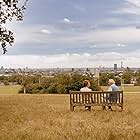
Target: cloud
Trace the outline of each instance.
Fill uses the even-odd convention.
[[[87,8],[83,6],[76,4],[74,5],[74,9],[76,9],[76,10],[81,12],[84,13],[87,11]]]
[[[67,31],[71,32],[69,31],[76,32],[81,32],[88,31],[92,31],[96,29],[97,29],[98,25],[99,24],[92,24],[94,23],[90,24],[83,23],[79,21],[75,21],[65,17],[64,19],[59,22],[61,23],[56,25],[55,24],[56,28]]]
[[[85,34],[80,35],[79,40],[82,40],[86,42],[95,43],[112,44],[112,43],[123,42],[128,44],[129,43],[133,43],[140,42],[139,39],[140,34],[140,30],[136,30],[136,28],[130,27],[124,27],[122,28],[106,29],[89,32],[83,33]]]
[[[130,14],[131,16],[134,15],[138,15],[139,17],[140,13],[140,1],[138,0],[124,0],[124,2],[122,6],[120,7],[122,8],[120,8],[116,11],[113,13],[126,14]]]
[[[83,47],[93,51],[96,53],[98,49],[98,51],[102,52],[106,50],[107,51],[114,51],[121,52],[120,48],[124,48],[127,49],[123,51],[127,51],[130,46],[132,46],[136,48],[135,46],[136,42],[138,47],[140,42],[139,38],[140,36],[140,31],[133,27],[112,28],[104,29],[105,28],[94,30],[90,30],[86,29],[81,32],[82,31],[73,31],[67,30],[63,28],[59,28],[59,26],[55,25],[38,25],[34,24],[36,25],[27,25],[29,26],[22,25],[18,25],[13,29],[15,29],[16,37],[16,43],[13,45],[16,46],[16,47],[14,52],[16,52],[16,48],[17,48],[17,52],[20,52],[20,54],[45,54],[45,51],[47,55],[51,47],[51,51],[54,55],[56,53],[77,52],[81,53],[83,52]],[[24,49],[24,53],[22,48],[17,46],[23,46],[25,50]],[[34,50],[36,49],[36,51],[32,51],[31,51],[30,47]],[[85,52],[87,50],[85,49],[84,49]],[[10,54],[14,54],[15,53],[10,53]],[[30,49],[30,53],[28,53],[29,51]],[[95,48],[96,52],[94,50]],[[21,48],[20,50],[18,49]]]
[[[137,24],[136,29],[138,29],[139,31],[140,27],[139,24],[138,26]]]
[[[120,47],[126,47],[126,45],[124,44],[118,43],[117,46]]]
[[[97,67],[100,65],[106,67],[113,67],[114,62],[115,63],[120,64],[121,60],[122,62],[123,60],[124,66],[135,67],[135,66],[140,67],[140,55],[139,55],[135,52],[127,54],[122,54],[114,52],[109,52],[105,53],[95,53],[97,54],[85,53],[81,54],[75,53],[70,54],[70,53],[61,54],[51,55],[46,55],[42,56],[38,55],[1,55],[0,58],[0,63],[3,64],[4,67],[19,68],[27,67],[32,68],[58,68],[56,67],[63,68],[67,68],[76,67],[74,68],[81,67]],[[134,55],[137,54],[137,56]],[[134,63],[135,61],[135,65]]]
[[[76,43],[80,43],[78,44],[85,43],[94,43],[111,44],[119,42],[130,43],[140,42],[139,39],[140,34],[140,30],[136,30],[136,28],[129,27],[127,28],[121,28],[113,29],[103,30],[105,29],[92,31],[79,32],[71,34],[68,32],[64,32],[66,31],[60,30],[59,32],[56,36],[56,38],[50,37],[51,38],[46,38],[46,42],[47,41],[55,43],[71,43],[69,44]],[[44,40],[45,42],[45,37]]]
[[[90,48],[97,48],[99,47],[95,44],[93,44],[88,47]]]
[[[67,18],[64,18],[62,22],[66,24],[70,24],[74,23],[74,22]]]
[[[45,34],[51,34],[52,32],[51,31],[46,29],[42,29],[41,32]]]
[[[127,2],[132,5],[136,7],[140,7],[140,1],[138,0],[124,0]]]
[[[37,1],[30,5],[30,9],[25,16],[24,21],[16,25],[14,21],[11,28],[15,34],[16,42],[14,45],[14,47],[9,49],[13,55],[13,56],[10,55],[5,57],[1,56],[0,60],[1,64],[15,66],[44,67],[65,67],[72,66],[79,67],[90,66],[92,67],[97,66],[100,64],[108,66],[112,66],[113,63],[118,63],[122,58],[126,63],[128,65],[133,65],[134,61],[139,62],[139,51],[133,52],[139,48],[140,40],[139,20],[140,10],[140,0],[122,0],[117,1],[111,0],[107,2],[95,0],[87,2],[83,0],[84,1],[77,1],[73,0],[69,1],[64,0],[60,1],[53,0],[45,1],[42,0],[39,2]],[[40,10],[36,11],[39,3],[40,3]],[[33,54],[31,55],[23,55],[25,54]],[[47,55],[49,54],[57,54],[55,55]],[[28,58],[26,62],[24,58]],[[18,53],[18,56],[14,55]]]

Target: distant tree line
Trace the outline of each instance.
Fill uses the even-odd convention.
[[[22,84],[23,86],[19,93],[32,93],[30,94],[40,93],[45,94],[45,93],[62,94],[68,94],[69,92],[69,90],[81,90],[79,89],[83,86],[82,84],[84,79],[89,79],[91,83],[91,87],[89,87],[93,90],[100,90],[100,89],[96,80],[94,80],[90,77],[86,76],[87,77],[77,74],[70,75],[66,74],[60,74],[53,77],[42,77],[38,76],[32,77],[28,76],[24,77]]]
[[[121,85],[121,81],[120,77],[114,75],[116,74],[112,73],[100,73],[100,79],[99,80],[100,86],[107,86],[108,84],[108,80],[110,79],[114,79],[116,83],[116,85],[120,86]]]
[[[22,76],[18,75],[6,76],[2,75],[1,77],[0,75],[0,84],[3,85],[8,85],[12,84],[13,86],[13,84],[17,85],[21,85],[22,83]]]
[[[58,74],[58,75],[47,77],[39,75],[32,75],[34,76],[28,75],[20,75],[4,76],[0,76],[0,84],[3,85],[22,85],[22,87],[19,93],[29,93],[33,94],[38,93],[52,93],[56,94],[58,93],[65,94],[69,93],[69,90],[80,90],[80,89],[83,85],[83,80],[87,79],[90,81],[91,85],[90,89],[91,88],[93,90],[100,90],[100,87],[98,87],[98,81],[92,77],[88,76],[83,76],[79,74],[74,74],[70,75],[66,74]]]
[[[123,84],[132,84],[134,81],[134,85],[136,86],[140,86],[140,71],[136,72],[133,72],[129,70],[128,70],[124,72],[123,73],[120,77],[120,75],[117,75],[113,73],[100,73],[100,86],[107,86],[108,83],[106,82],[110,79],[114,79],[117,85],[120,86],[121,84],[121,80],[123,80]]]
[[[56,94],[60,93],[62,94],[69,93],[69,90],[80,90],[80,89],[82,86],[83,80],[88,79],[91,83],[91,87],[89,87],[93,90],[98,90],[102,89],[98,86],[98,81],[100,86],[107,86],[108,84],[108,79],[113,79],[115,80],[117,85],[120,86],[121,84],[121,77],[123,80],[124,84],[130,84],[132,80],[134,80],[136,81],[135,85],[140,85],[140,72],[133,73],[129,71],[127,71],[123,73],[122,77],[116,76],[115,74],[111,73],[100,73],[100,78],[99,80],[90,75],[88,76],[83,76],[79,74],[74,74],[70,75],[66,74],[60,74],[53,76],[47,77],[39,75],[32,75],[34,76],[28,75],[15,75],[17,74],[10,76],[0,76],[0,84],[3,85],[22,85],[22,87],[19,93],[32,93],[30,94],[37,93],[52,93]]]

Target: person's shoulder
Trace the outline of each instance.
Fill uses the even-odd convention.
[[[92,92],[92,89],[88,88],[90,92],[91,90]]]
[[[88,91],[93,91],[91,89],[87,87],[84,87],[79,90],[85,92]]]
[[[80,91],[83,91],[84,89],[85,88],[81,88]]]
[[[112,90],[114,91],[115,89],[115,91],[119,90],[119,88],[116,84],[112,84],[114,85],[111,85]]]
[[[117,85],[116,84],[112,84],[111,87],[116,87]]]

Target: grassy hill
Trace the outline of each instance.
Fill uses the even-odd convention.
[[[67,95],[8,95],[6,96],[0,95],[0,140],[132,140],[130,139],[136,140],[140,140],[140,94],[125,94],[124,99],[124,111],[120,112],[118,108],[114,108],[115,111],[104,111],[99,107],[92,108],[91,112],[85,111],[84,107],[79,108],[77,107],[74,112],[69,112],[69,96]]]

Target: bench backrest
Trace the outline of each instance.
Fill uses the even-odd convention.
[[[76,103],[79,104],[84,104],[82,105],[87,104],[108,104],[112,103],[112,104],[114,103],[115,104],[119,103],[117,104],[123,104],[123,91],[117,91],[113,92],[105,91],[96,91],[86,92],[74,91],[70,91],[70,103],[73,104],[73,103],[76,104]]]

